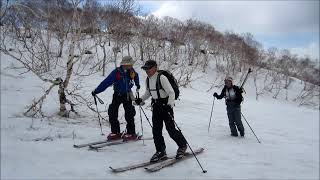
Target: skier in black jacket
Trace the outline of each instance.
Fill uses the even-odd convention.
[[[242,92],[243,94],[243,89],[238,87],[238,86],[233,85],[233,80],[231,77],[227,77],[224,82],[225,82],[225,85],[222,91],[219,96],[216,92],[212,95],[218,99],[221,99],[225,97],[225,99],[227,107],[227,113],[229,121],[229,125],[231,132],[231,136],[238,136],[238,134],[237,129],[242,137],[243,137],[245,133],[243,125],[241,119],[241,107],[240,105],[243,99]]]

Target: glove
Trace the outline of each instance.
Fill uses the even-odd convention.
[[[172,108],[174,107],[174,102],[168,102],[168,104],[167,105]]]
[[[142,103],[142,99],[141,98],[137,98],[136,97],[135,102],[137,105],[141,105]]]
[[[241,86],[240,90],[240,94],[241,93],[245,92],[243,88]]]
[[[95,91],[93,91],[91,92],[92,96],[96,96],[96,95]]]
[[[218,95],[216,92],[212,95],[215,97],[219,96]]]

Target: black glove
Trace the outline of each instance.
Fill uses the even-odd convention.
[[[91,92],[92,96],[96,96],[96,95],[95,91],[93,91]]]
[[[243,88],[241,86],[240,90],[240,94],[241,93],[245,92]]]
[[[136,98],[135,101],[136,104],[139,105],[141,104],[142,100],[141,98]]]
[[[216,92],[212,95],[215,97],[219,96],[218,95]]]

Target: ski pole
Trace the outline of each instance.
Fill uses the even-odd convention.
[[[100,103],[100,104],[104,104],[104,103],[96,94],[95,96],[98,100]]]
[[[210,127],[212,116],[213,110],[215,97],[214,96],[213,100],[211,112],[209,123],[208,128],[208,134],[209,132]]]
[[[241,111],[242,118],[243,117],[248,125],[255,136],[258,142],[261,143],[260,141],[251,127],[242,113]]]
[[[140,119],[141,129],[142,133],[142,137],[144,137],[144,135],[143,126],[142,121],[141,108],[139,108]],[[139,93],[138,91],[136,97],[137,95],[137,100],[139,97]],[[144,144],[144,138],[143,139],[143,146]],[[139,106],[140,106],[140,105],[139,104]]]
[[[102,127],[101,123],[100,116],[98,109],[96,97],[98,96],[94,96],[94,100],[96,107],[98,115],[99,125],[100,125],[101,135],[104,135],[102,131]],[[100,100],[102,101],[103,103],[103,101],[99,98],[97,99],[100,99],[99,101],[100,102]]]
[[[243,87],[247,80],[249,73],[253,72],[252,71],[250,67],[249,69],[244,80],[241,85],[240,88],[244,88]]]
[[[141,109],[148,122],[151,128],[153,128],[147,116],[146,115],[146,114],[141,106],[142,105],[139,105],[140,109],[140,111]]]
[[[187,144],[191,151],[193,155],[197,161],[199,165],[202,170],[203,173],[206,173],[207,171],[208,170],[204,170],[201,164],[195,154],[193,150],[190,145],[186,139],[185,137],[185,139]],[[172,115],[168,112],[168,113],[175,125],[182,135],[183,135],[181,129],[179,128]]]

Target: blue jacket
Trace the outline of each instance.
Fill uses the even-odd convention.
[[[117,68],[110,73],[105,80],[102,81],[99,85],[94,91],[97,95],[98,94],[102,92],[110,86],[113,85],[114,91],[121,94],[125,94],[131,91],[131,89],[135,83],[137,89],[140,89],[139,78],[139,76],[133,68],[130,69],[125,72],[121,65],[119,68]],[[130,73],[134,73],[134,77],[130,77]]]

